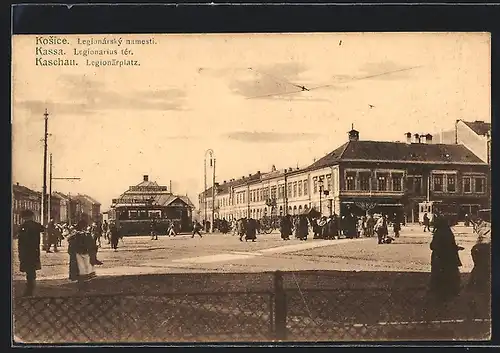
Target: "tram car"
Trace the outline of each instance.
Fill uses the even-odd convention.
[[[423,225],[423,218],[426,213],[432,225],[433,219],[435,214],[440,215],[446,217],[448,220],[450,225],[453,226],[458,224],[459,214],[459,205],[455,203],[448,203],[440,201],[426,201],[419,203],[419,223]]]

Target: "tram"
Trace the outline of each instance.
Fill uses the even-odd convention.
[[[435,214],[441,215],[447,218],[452,226],[458,224],[459,214],[459,205],[455,203],[448,203],[440,201],[425,201],[420,203],[419,204],[419,223],[423,225],[423,218],[426,213],[427,215],[431,223],[432,223]]]

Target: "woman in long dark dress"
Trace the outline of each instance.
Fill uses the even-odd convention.
[[[432,253],[431,258],[431,277],[430,288],[432,293],[440,299],[449,299],[457,295],[460,290],[460,276],[459,267],[463,265],[460,260],[458,251],[464,249],[456,244],[455,238],[453,233],[446,218],[442,217],[435,217],[433,238],[430,245]]]

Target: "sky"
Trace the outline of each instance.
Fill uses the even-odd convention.
[[[38,190],[42,188],[44,109],[49,113],[49,151],[53,156],[53,174],[54,178],[79,177],[81,181],[53,180],[53,191],[88,194],[102,203],[103,210],[130,186],[140,183],[144,174],[161,185],[172,183],[174,193],[187,194],[195,204],[204,184],[204,159],[207,149],[213,149],[216,160],[216,180],[220,182],[259,171],[308,165],[347,141],[347,133],[353,124],[363,140],[404,141],[406,132],[435,134],[452,128],[456,119],[491,121],[490,72],[490,35],[485,33],[318,33],[310,34],[90,35],[63,36],[72,44],[64,47],[66,57],[78,60],[79,66],[40,67],[35,65],[36,36],[13,36],[12,103],[13,182]],[[134,58],[141,66],[88,66],[85,61],[113,57],[72,55],[74,49],[120,49],[131,48],[133,56],[115,56],[119,60]],[[154,45],[78,45],[78,39],[154,39]],[[212,170],[207,166],[209,187]]]

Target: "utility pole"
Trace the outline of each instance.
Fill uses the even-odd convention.
[[[51,205],[52,187],[52,153],[50,153],[49,158],[49,180],[48,207],[48,219],[50,222],[51,216]]]
[[[48,118],[49,114],[45,108],[44,117],[44,139],[43,162],[43,185],[42,189],[41,212],[41,222],[44,227],[47,224],[46,219],[46,208],[47,186],[47,159],[48,137]]]
[[[212,191],[212,217],[211,228],[211,233],[213,233],[214,229],[214,223],[215,217],[214,219],[215,213],[215,170],[216,160],[217,159],[213,158],[213,172]]]

